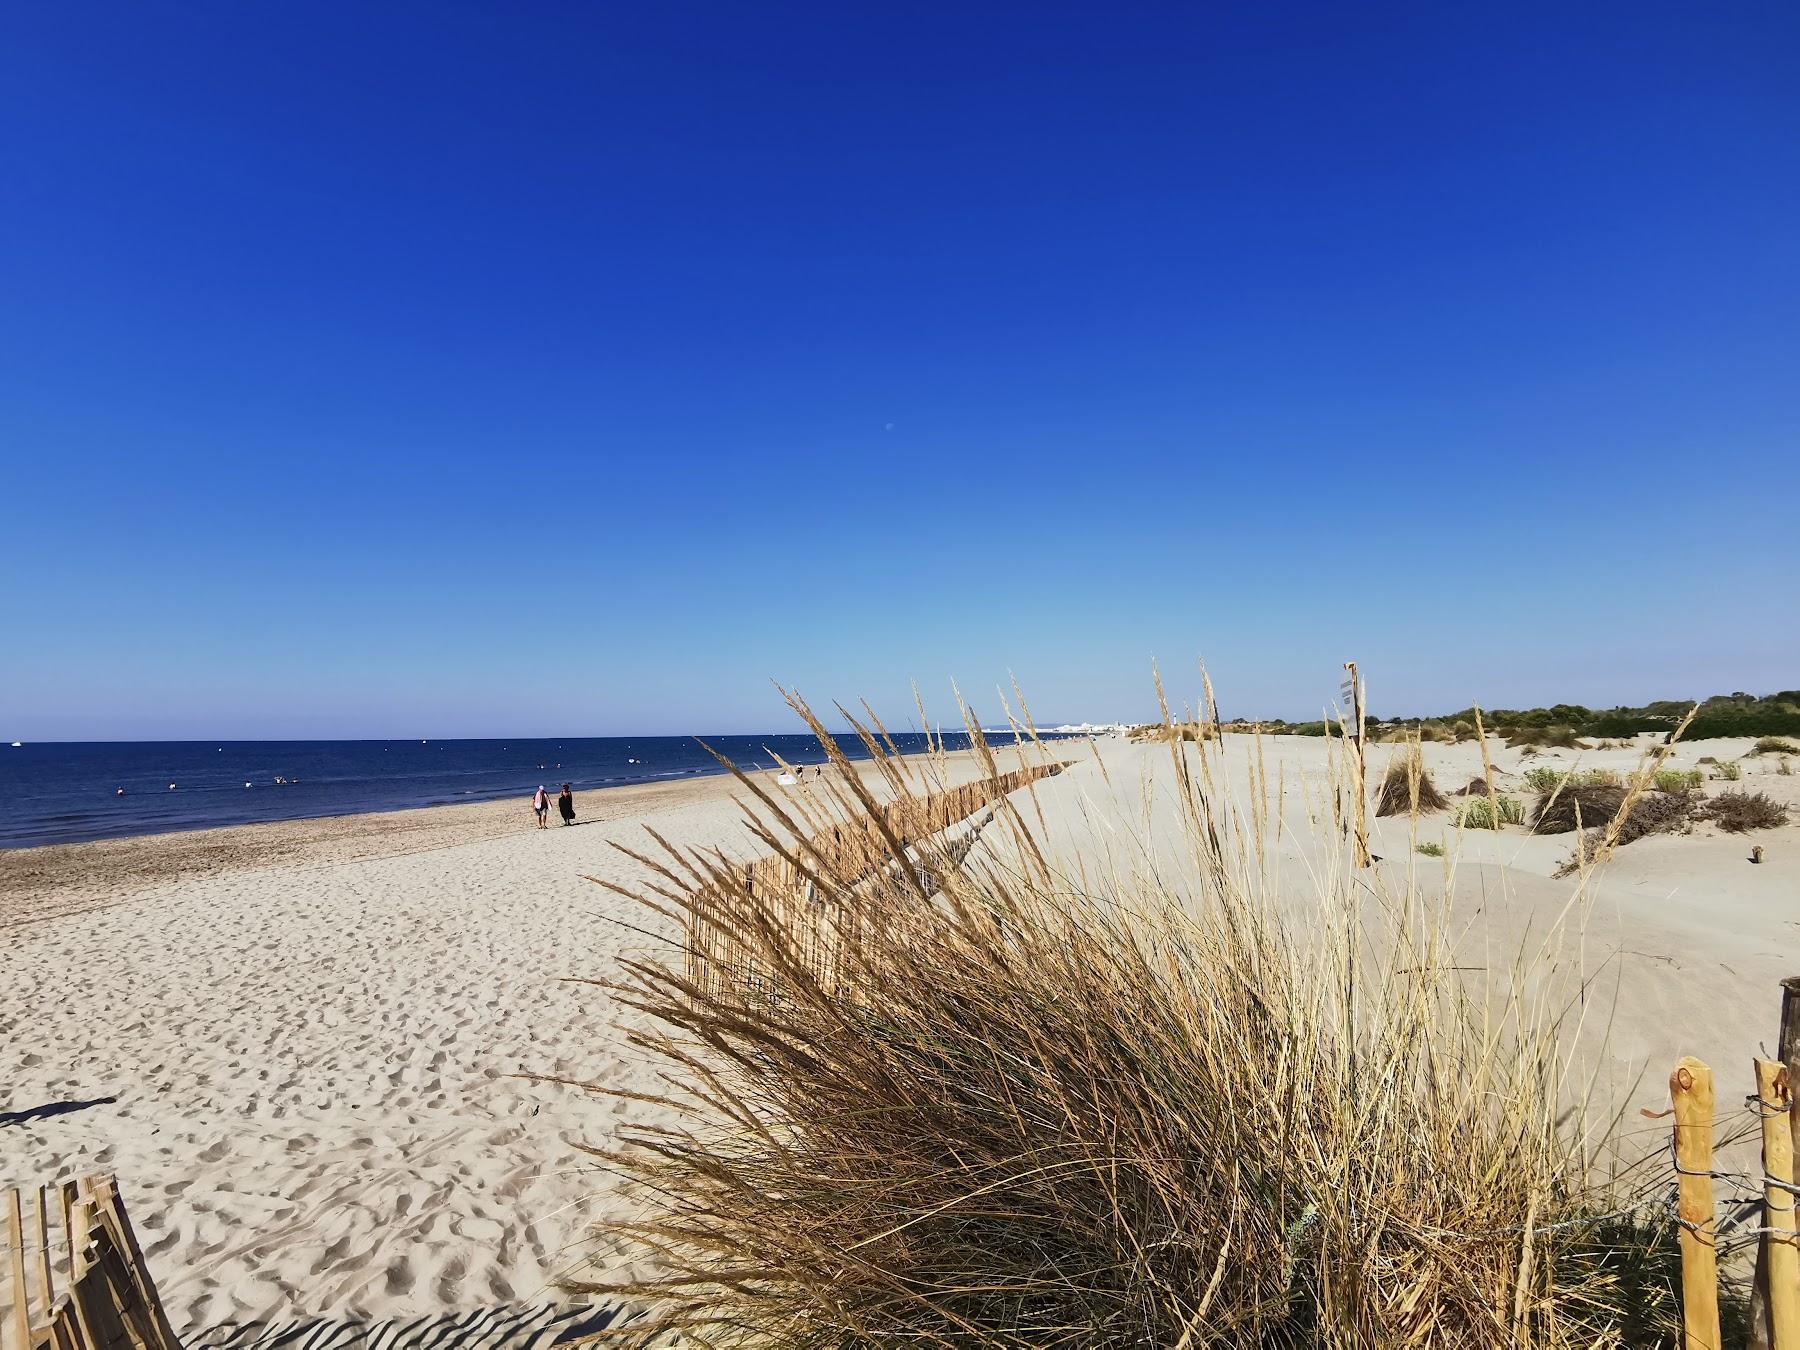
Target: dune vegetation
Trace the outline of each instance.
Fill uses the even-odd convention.
[[[1696,810],[1697,815],[1716,824],[1723,831],[1739,833],[1757,829],[1773,828],[1786,823],[1789,815],[1788,808],[1762,792],[1752,793],[1736,790],[1728,790],[1702,803]]]
[[[892,846],[884,866],[845,865],[843,851],[815,846],[823,820],[880,833],[883,806],[853,773],[834,775],[807,816],[744,777],[754,830],[805,877],[812,920],[798,925],[720,857],[666,848],[640,901],[704,948],[629,961],[614,990],[658,1027],[637,1044],[664,1064],[675,1128],[638,1129],[603,1156],[633,1182],[640,1212],[607,1228],[641,1258],[610,1290],[645,1301],[651,1326],[708,1346],[1549,1346],[1667,1344],[1675,1301],[1674,1229],[1654,1172],[1619,1160],[1569,1064],[1569,1014],[1594,977],[1574,955],[1588,872],[1573,882],[1565,936],[1510,970],[1459,966],[1441,897],[1410,864],[1357,873],[1333,811],[1308,808],[1317,901],[1296,917],[1279,904],[1271,853],[1281,792],[1256,779],[1248,797],[1222,785],[1217,740],[1184,738],[1169,722],[1173,838],[1126,840],[1108,865],[1058,870],[1037,786],[938,836]],[[936,769],[892,759],[873,721],[858,726],[892,797],[929,792]],[[705,955],[715,943],[761,973],[753,983]],[[827,728],[796,698],[795,708],[838,758]]]
[[[1377,794],[1376,813],[1378,817],[1440,811],[1449,807],[1449,802],[1437,788],[1425,768],[1418,742],[1413,741],[1406,756],[1392,762],[1385,772]]]
[[[1485,708],[1481,715],[1487,729],[1515,748],[1533,747],[1576,749],[1597,741],[1622,744],[1641,734],[1672,738],[1678,725],[1687,725],[1681,737],[1688,741],[1728,737],[1759,737],[1756,753],[1800,755],[1800,750],[1787,738],[1800,737],[1800,690],[1783,690],[1763,697],[1741,692],[1711,696],[1702,700],[1671,700],[1599,710],[1569,703],[1528,709]],[[1445,714],[1397,718],[1367,717],[1370,737],[1379,743],[1400,743],[1415,737],[1429,743],[1467,740],[1475,736],[1475,708]],[[1328,735],[1334,725],[1325,721],[1290,723],[1275,719],[1225,724],[1223,730],[1258,729],[1265,733]]]

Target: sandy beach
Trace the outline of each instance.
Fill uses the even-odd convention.
[[[651,1091],[655,1072],[633,1056],[607,993],[563,977],[607,978],[622,955],[652,948],[640,911],[583,878],[633,882],[639,869],[613,845],[643,846],[647,826],[677,843],[751,852],[731,779],[710,778],[584,794],[578,828],[532,829],[523,801],[241,828],[0,853],[0,924],[6,927],[0,1018],[10,1058],[0,1181],[24,1185],[83,1170],[117,1173],[178,1331],[313,1314],[399,1316],[559,1298],[558,1277],[609,1263],[587,1231],[614,1200],[610,1181],[579,1148],[605,1144],[636,1107],[525,1077],[539,1075]],[[1746,837],[1705,827],[1624,847],[1598,887],[1588,937],[1596,961],[1617,951],[1595,993],[1615,1016],[1601,1071],[1635,1105],[1659,1106],[1667,1067],[1681,1053],[1701,1054],[1735,1084],[1773,1030],[1775,985],[1800,951],[1800,823]],[[1558,914],[1573,884],[1554,875],[1573,838],[1451,832],[1442,813],[1420,821],[1420,841],[1442,836],[1452,860],[1417,855],[1406,817],[1372,821],[1376,871],[1413,867],[1451,883],[1472,951],[1499,967]],[[1075,768],[1035,789],[1058,864],[1094,883],[1172,800],[1167,746],[1069,742]],[[1307,800],[1325,779],[1325,742],[1288,736],[1263,742],[1266,772],[1284,782],[1282,838],[1273,844],[1284,900],[1302,915],[1321,845],[1306,825]],[[1800,804],[1800,783],[1732,741],[1681,746],[1673,763],[1743,759],[1744,786]],[[1506,787],[1526,763],[1631,769],[1637,751],[1546,752],[1528,761],[1491,741]],[[1482,771],[1477,745],[1427,745],[1426,764],[1447,791]],[[1225,791],[1247,794],[1254,742],[1236,735],[1224,741]],[[1372,747],[1372,775],[1399,747]],[[952,779],[976,776],[961,756]]]
[[[540,1075],[648,1091],[655,1079],[629,1055],[608,995],[563,977],[609,978],[622,955],[651,947],[642,912],[583,878],[628,882],[642,874],[613,844],[647,848],[646,826],[675,843],[753,854],[731,778],[716,776],[582,794],[577,826],[534,829],[524,800],[213,830],[0,853],[0,924],[6,928],[0,1024],[11,1058],[0,1148],[0,1181],[19,1185],[92,1170],[117,1174],[178,1331],[319,1313],[389,1317],[559,1297],[553,1282],[593,1253],[586,1228],[606,1211],[608,1180],[576,1146],[607,1143],[624,1109],[618,1103],[521,1076]],[[950,780],[978,776],[968,756],[951,757]]]

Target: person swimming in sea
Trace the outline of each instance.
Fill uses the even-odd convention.
[[[572,793],[571,784],[564,782],[557,803],[562,822],[565,827],[573,824],[575,820],[575,810]]]

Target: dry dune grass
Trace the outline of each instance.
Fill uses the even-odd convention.
[[[1511,728],[1503,732],[1509,748],[1537,748],[1541,747],[1584,750],[1592,748],[1589,744],[1580,740],[1573,727],[1541,727]]]
[[[1745,832],[1756,829],[1773,828],[1786,823],[1789,809],[1764,793],[1750,793],[1737,790],[1728,790],[1698,806],[1697,813],[1728,832]]]
[[[764,841],[810,875],[823,921],[854,929],[831,969],[718,858],[664,850],[659,883],[640,898],[666,915],[722,927],[778,977],[755,991],[685,977],[682,960],[633,962],[614,987],[661,1028],[638,1042],[665,1063],[676,1128],[638,1131],[604,1157],[635,1181],[644,1212],[609,1232],[641,1249],[641,1276],[611,1289],[652,1301],[656,1325],[707,1346],[1566,1346],[1663,1344],[1672,1304],[1672,1229],[1638,1225],[1630,1180],[1596,1185],[1597,1140],[1564,1073],[1564,1016],[1587,977],[1553,953],[1482,986],[1457,966],[1443,911],[1406,877],[1351,871],[1339,825],[1319,812],[1319,909],[1291,925],[1277,907],[1263,848],[1271,796],[1236,801],[1217,775],[1218,744],[1169,738],[1185,865],[1178,874],[1136,865],[1082,886],[1048,864],[1035,788],[996,805],[989,828],[1009,836],[987,865],[958,866],[956,831],[895,851],[890,866],[848,875],[798,844],[813,828],[744,779]],[[880,809],[849,773],[821,811],[874,822]],[[894,793],[929,788],[882,755]],[[858,733],[880,755],[884,734],[871,722]]]
[[[1563,783],[1538,798],[1532,813],[1532,829],[1539,834],[1564,833],[1584,827],[1593,828],[1611,820],[1625,799],[1626,790],[1622,787],[1603,784],[1587,785]]]
[[[1447,809],[1449,802],[1437,788],[1425,768],[1419,742],[1413,741],[1406,757],[1393,761],[1386,770],[1377,795],[1377,817],[1433,812]]]
[[[1220,725],[1215,723],[1188,721],[1148,724],[1134,728],[1131,734],[1133,740],[1183,740],[1193,742],[1216,739],[1221,733]]]
[[[1532,830],[1541,834],[1567,833],[1579,829],[1603,829],[1618,816],[1629,791],[1626,787],[1603,784],[1565,786],[1539,798],[1533,811]],[[1624,816],[1615,842],[1620,846],[1651,834],[1682,830],[1694,812],[1697,801],[1686,794],[1653,790],[1637,794]]]

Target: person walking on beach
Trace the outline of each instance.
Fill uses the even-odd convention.
[[[564,827],[572,825],[575,820],[575,811],[571,787],[569,783],[564,782],[557,803]]]
[[[549,799],[545,788],[541,784],[534,795],[532,804],[536,819],[538,829],[546,828],[549,805]]]

